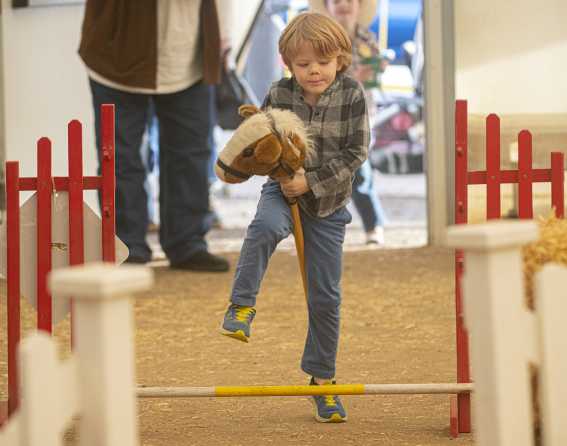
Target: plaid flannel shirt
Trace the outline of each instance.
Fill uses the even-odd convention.
[[[302,89],[294,78],[285,78],[273,83],[261,108],[278,108],[290,110],[299,116],[305,124],[313,144],[312,154],[305,160],[306,179],[311,190],[299,197],[298,201],[301,208],[310,215],[316,217],[326,217],[347,203],[352,194],[352,181],[356,170],[367,158],[370,135],[367,107],[363,88],[357,81],[339,72],[335,80],[320,97],[316,106],[312,107],[304,101]]]

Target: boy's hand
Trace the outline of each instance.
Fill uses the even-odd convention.
[[[280,180],[281,189],[284,195],[289,198],[294,198],[304,194],[310,190],[310,189],[305,176],[305,170],[301,167],[295,174],[292,179],[286,179]]]

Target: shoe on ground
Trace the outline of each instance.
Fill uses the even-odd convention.
[[[225,335],[244,342],[248,342],[250,335],[250,326],[255,316],[256,311],[253,307],[236,305],[237,304],[231,304],[228,308],[225,314],[221,333]]]
[[[385,241],[384,236],[384,231],[383,227],[379,226],[377,226],[377,227],[370,231],[366,232],[366,244],[369,245],[384,245]]]
[[[205,250],[195,253],[183,261],[177,262],[171,262],[170,266],[174,269],[205,272],[225,272],[229,270],[229,262],[224,258],[213,254]]]
[[[151,260],[148,258],[132,254],[129,254],[124,263],[129,264],[137,264],[142,265],[147,263]]]
[[[320,396],[312,396],[310,399],[314,406],[315,411],[314,413],[316,421],[323,423],[341,423],[347,421],[347,417],[346,412],[338,395],[322,395]],[[313,377],[312,377],[309,385],[318,385]],[[333,380],[331,385],[337,384]]]

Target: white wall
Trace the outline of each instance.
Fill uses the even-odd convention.
[[[457,97],[469,100],[469,110],[474,113],[567,113],[567,83],[565,79],[567,72],[567,2],[563,0],[498,0],[455,1],[456,84]]]
[[[67,123],[74,118],[82,120],[84,137],[83,162],[85,174],[94,175],[96,170],[96,155],[94,143],[94,127],[90,94],[85,69],[77,54],[84,7],[80,5],[13,9],[10,0],[2,0],[1,22],[3,54],[1,67],[4,80],[3,99],[5,114],[4,127],[5,131],[3,152],[7,160],[20,160],[20,176],[36,176],[36,140],[43,136],[49,137],[53,145],[53,175],[67,175]],[[88,199],[95,206],[94,195],[89,194]]]

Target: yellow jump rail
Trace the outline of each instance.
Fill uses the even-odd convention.
[[[261,386],[229,386],[207,387],[139,387],[136,394],[141,398],[182,398],[205,397],[252,397],[275,396],[302,396],[325,395],[375,395],[398,394],[450,394],[469,393],[473,391],[473,384],[467,383],[442,383],[438,384],[360,384],[326,385],[315,386],[311,385]]]

